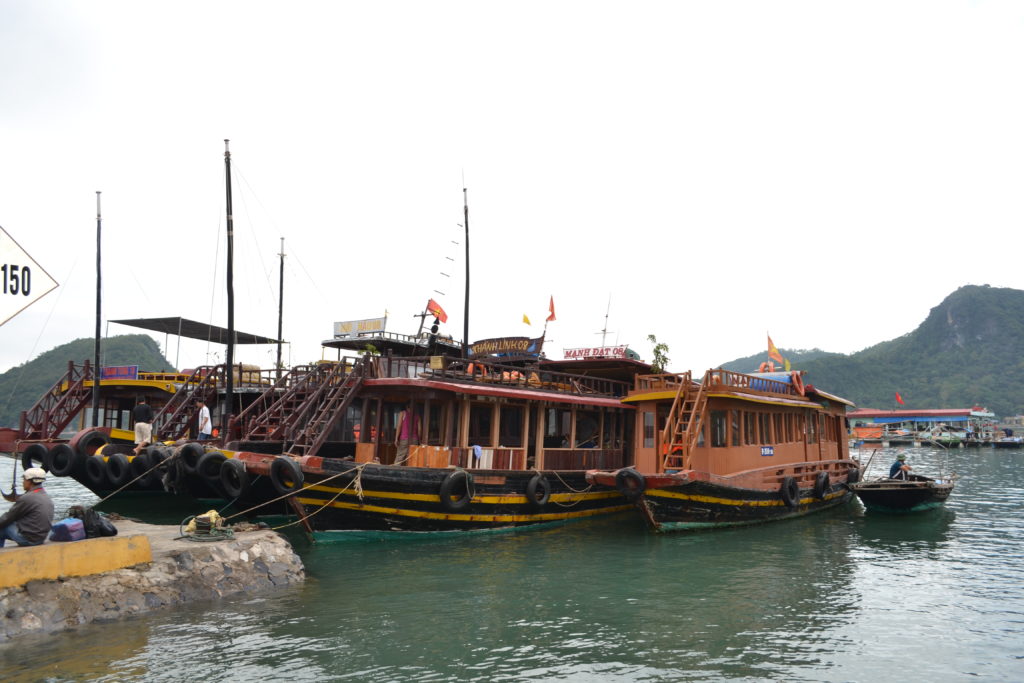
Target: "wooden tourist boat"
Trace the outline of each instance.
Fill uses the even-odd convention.
[[[699,382],[688,373],[639,378],[625,401],[637,407],[637,440],[636,467],[591,470],[586,479],[594,485],[617,490],[632,501],[649,527],[656,531],[690,530],[756,523],[798,516],[842,504],[852,496],[846,486],[859,478],[859,464],[849,457],[844,417],[849,402],[803,383],[801,373],[739,373],[721,369],[708,371]]]
[[[910,474],[906,479],[881,478],[854,483],[848,487],[860,499],[867,509],[885,512],[916,512],[940,507],[954,490],[956,475],[940,479],[934,479],[922,475]]]

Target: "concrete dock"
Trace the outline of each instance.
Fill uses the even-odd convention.
[[[97,621],[109,621],[181,604],[214,600],[235,594],[249,593],[304,581],[304,567],[286,539],[270,530],[236,531],[233,539],[199,542],[180,538],[179,526],[151,525],[117,519],[118,536],[30,547],[8,546],[0,551],[0,643],[26,633],[50,633]]]

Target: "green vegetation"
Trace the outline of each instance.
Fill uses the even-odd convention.
[[[829,353],[817,349],[810,351],[781,350],[797,369],[806,371],[805,381],[855,402],[859,407],[884,409],[901,408],[964,408],[976,405],[985,406],[1001,417],[1024,413],[1024,290],[969,285],[959,288],[932,310],[924,322],[913,332],[850,355]],[[750,372],[768,357],[765,352],[722,365],[727,369]],[[905,407],[895,403],[896,391],[905,400]]]
[[[669,350],[668,344],[663,343],[659,343],[654,335],[650,334],[647,339],[653,346],[653,361],[651,366],[652,372],[657,373],[665,372],[670,359],[667,354]]]
[[[21,412],[28,409],[66,373],[69,360],[81,365],[87,358],[91,362],[94,356],[95,339],[81,338],[47,351],[31,361],[11,369],[0,376],[0,426],[17,428]],[[101,362],[106,366],[138,365],[142,371],[174,371],[173,365],[161,354],[158,343],[146,334],[113,336],[103,340],[101,348]]]

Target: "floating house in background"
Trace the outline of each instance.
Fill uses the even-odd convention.
[[[892,410],[858,409],[847,414],[851,429],[851,437],[857,441],[892,445],[937,444],[944,446],[970,446],[992,444],[999,436],[994,413],[981,406],[974,406],[970,408],[942,409],[910,409]]]

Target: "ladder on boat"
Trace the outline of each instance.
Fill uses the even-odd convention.
[[[196,420],[198,400],[202,400],[209,405],[216,405],[219,383],[224,377],[224,365],[216,366],[199,366],[185,382],[180,385],[175,393],[155,415],[152,427],[155,440],[158,434],[161,440],[178,440],[187,437],[190,429]]]
[[[308,413],[310,401],[338,371],[339,363],[321,363],[314,365],[299,366],[281,378],[281,386],[270,389],[237,417],[242,441],[285,441],[298,430],[304,415]]]
[[[346,372],[345,364],[336,365],[331,377],[323,384],[318,392],[307,401],[303,416],[310,416],[304,422],[304,427],[295,437],[289,452],[292,456],[316,455],[346,411],[364,380],[365,361],[360,361]]]
[[[690,455],[695,447],[701,429],[707,402],[707,390],[710,380],[710,373],[707,373],[699,385],[694,384],[690,372],[686,372],[682,377],[681,383],[661,435],[661,442],[664,455],[661,470],[688,468]]]
[[[63,431],[70,423],[90,402],[92,394],[92,384],[95,372],[87,359],[81,366],[76,366],[73,361],[69,361],[67,371],[29,410],[23,411],[20,417],[20,440],[41,440],[58,438]]]

